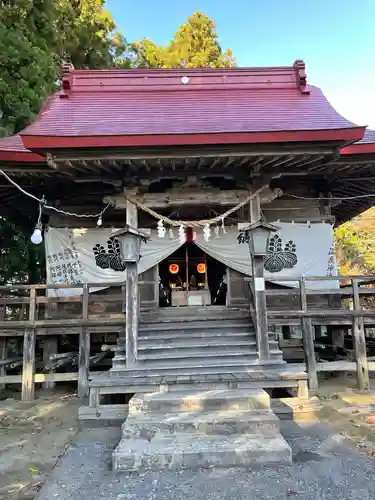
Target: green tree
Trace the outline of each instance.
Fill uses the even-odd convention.
[[[120,62],[124,66],[130,66],[130,62],[126,58],[127,45],[123,36],[115,30],[116,26],[111,15],[104,7],[104,0],[57,0],[55,4],[56,8],[55,17],[56,39],[54,51],[59,61],[66,60],[70,61],[76,68],[83,69],[109,68]]]
[[[213,68],[224,67],[232,67],[236,65],[232,53],[229,49],[223,52],[219,43],[215,25],[207,15],[198,11],[188,18],[186,23],[181,26],[170,43],[164,47],[158,46],[151,41],[147,39],[131,44],[137,56],[137,66],[147,68],[200,68],[209,67]]]
[[[48,47],[48,42],[53,36],[53,0],[20,0],[16,2],[0,2],[0,135],[8,135],[18,131],[25,126],[39,109],[44,98],[51,92],[57,73],[53,56]]]
[[[0,1],[0,136],[11,135],[23,129],[33,118],[46,98],[57,86],[60,65],[64,61],[70,61],[77,68],[102,68],[111,67],[117,64],[128,68],[132,63],[127,54],[128,47],[123,36],[115,31],[115,24],[110,15],[104,8],[104,0],[16,0]]]
[[[340,226],[335,231],[336,247],[337,261],[340,274],[375,274],[375,206],[360,215]]]

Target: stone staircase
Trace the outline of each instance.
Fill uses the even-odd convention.
[[[134,396],[129,403],[129,414],[122,427],[122,439],[113,454],[113,471],[129,471],[190,468],[243,467],[252,468],[260,465],[291,464],[292,456],[291,449],[281,435],[279,429],[279,420],[270,408],[270,396],[263,390],[246,390],[219,390],[195,392],[175,392],[167,393],[159,392]]]
[[[298,396],[306,399],[308,395],[306,382],[307,376],[303,368],[292,368],[283,361],[281,352],[273,334],[269,334],[270,360],[260,362],[258,358],[255,332],[248,311],[242,308],[208,307],[165,308],[151,313],[142,313],[138,339],[138,358],[136,367],[125,368],[124,354],[116,353],[111,371],[92,374],[89,383],[90,394],[88,406],[80,407],[79,418],[83,421],[123,421],[125,417],[129,398],[136,394],[156,393],[162,391],[170,393],[195,392],[225,390],[254,390],[278,388],[289,388],[298,389]]]
[[[206,374],[231,371],[235,369],[257,369],[259,365],[255,332],[248,311],[239,309],[216,306],[204,308],[200,307],[175,308],[161,309],[156,313],[143,316],[139,330],[138,343],[138,366],[134,371],[138,372],[147,369],[150,376],[153,372],[156,376],[171,373],[181,375],[202,373]],[[283,364],[282,354],[275,339],[271,333],[269,338],[270,350],[270,361],[266,364],[275,366]],[[113,371],[124,371],[124,359],[116,355],[113,365]]]

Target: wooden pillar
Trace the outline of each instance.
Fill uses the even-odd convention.
[[[58,340],[57,336],[48,335],[44,337],[43,342],[43,363],[45,368],[49,362],[52,355],[57,354],[58,350]],[[53,307],[49,300],[45,308],[45,319],[49,319],[52,315]],[[43,383],[43,389],[54,389],[56,382],[51,381],[47,381]]]
[[[83,325],[80,332],[79,339],[78,371],[78,397],[84,397],[88,395],[89,391],[89,370],[90,348],[90,335],[87,326]],[[87,283],[83,285],[82,304],[82,320],[88,320],[89,287]]]
[[[257,342],[259,358],[260,361],[267,361],[270,357],[269,350],[268,325],[265,290],[264,269],[264,257],[258,256],[252,256],[253,287],[255,314],[255,328],[257,336]]]
[[[137,360],[138,328],[139,322],[140,306],[139,301],[138,278],[137,263],[132,263],[127,265],[126,278],[126,326],[125,330],[126,362],[126,367],[131,367],[135,365]],[[138,219],[137,206],[128,200],[127,199],[126,210],[126,224],[134,228],[138,228]]]
[[[0,340],[0,360],[5,360],[7,356],[7,337],[1,337]],[[0,377],[2,377],[6,375],[6,371],[5,366],[0,366]],[[0,383],[0,390],[4,389],[6,388],[6,384],[1,382]]]
[[[352,327],[352,334],[357,366],[357,374],[358,388],[361,390],[369,390],[369,374],[366,349],[364,322],[363,316],[353,316]],[[352,279],[354,312],[360,312],[362,309],[360,301],[358,282],[356,279]]]
[[[6,359],[7,355],[7,348],[8,338],[6,337],[1,337],[0,340],[0,360],[2,360]],[[0,306],[0,320],[3,321],[5,320],[5,306]],[[0,377],[5,376],[6,374],[6,370],[5,366],[1,366],[0,369]],[[7,388],[5,383],[0,383],[0,390]]]
[[[317,367],[315,354],[314,339],[314,333],[311,318],[302,315],[301,322],[305,359],[308,376],[309,389],[313,394],[318,388]],[[300,290],[300,299],[302,312],[307,312],[307,301],[305,279],[301,278],[299,282]]]
[[[46,336],[43,342],[43,363],[45,367],[49,362],[52,355],[57,354],[58,351],[57,346],[58,348],[58,343],[57,336]],[[43,388],[48,389],[52,389],[55,387],[56,383],[52,381],[47,381],[43,383]]]
[[[257,344],[259,359],[261,361],[266,361],[270,359],[269,349],[268,326],[265,289],[264,268],[264,257],[260,256],[251,256],[252,262],[252,275],[253,273],[252,289],[255,313],[255,329],[257,337]],[[257,195],[249,202],[250,220],[251,223],[255,223],[261,219],[260,197]]]
[[[22,401],[33,401],[35,398],[35,355],[36,333],[35,327],[31,326],[30,328],[27,328],[24,334],[23,359],[22,382]],[[29,322],[34,323],[36,319],[36,289],[31,287],[30,292],[29,315]]]
[[[131,367],[135,365],[137,361],[137,352],[138,330],[140,310],[138,283],[138,271],[136,263],[128,263],[126,271],[125,289],[121,289],[125,296],[125,322],[125,328],[119,335],[117,348],[113,363],[112,369],[116,371],[126,367]],[[136,229],[138,228],[138,219],[137,206],[133,203],[127,200],[126,205],[126,225]]]

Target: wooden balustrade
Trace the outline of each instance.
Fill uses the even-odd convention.
[[[101,292],[89,293],[98,287],[98,283],[63,285],[16,285],[0,287],[0,356],[0,388],[6,384],[22,384],[22,400],[33,400],[36,383],[52,383],[66,381],[77,381],[79,397],[87,395],[90,363],[90,348],[93,334],[117,334],[124,331],[125,319],[125,283],[101,283],[100,287],[117,287],[120,293],[106,294]],[[369,373],[366,351],[365,328],[375,324],[375,306],[362,303],[375,295],[375,287],[369,289],[367,285],[375,282],[375,276],[343,276],[341,277],[306,277],[297,279],[282,279],[286,283],[291,281],[294,288],[266,289],[267,300],[273,297],[285,297],[291,303],[293,298],[293,307],[282,309],[268,307],[267,312],[269,325],[300,325],[303,333],[303,342],[310,387],[313,392],[317,387],[317,372],[326,370],[315,358],[313,327],[317,325],[338,326],[346,326],[352,329],[359,389],[366,390],[369,386]],[[46,366],[49,357],[59,355],[45,342],[43,360],[36,352],[37,339],[55,339],[55,351],[57,340],[63,335],[78,335],[78,358],[77,371],[68,373],[51,373],[44,369],[45,373],[36,373],[36,366]],[[23,339],[23,353],[12,362],[16,367],[22,363],[22,375],[11,375],[6,373],[6,344],[7,338]],[[310,282],[345,281],[346,286],[339,288],[310,289]],[[47,291],[51,289],[77,289],[77,295],[70,297],[49,297]],[[318,296],[327,298],[327,307],[322,307],[313,299]],[[139,286],[148,285],[155,282],[140,281]],[[350,305],[344,303],[343,299],[349,299]],[[65,317],[58,317],[61,312]],[[68,305],[72,310],[67,311]],[[328,302],[333,304],[330,308]]]
[[[98,289],[98,283],[62,285],[16,285],[0,287],[0,343],[2,359],[0,359],[0,388],[4,388],[6,384],[22,383],[22,400],[29,401],[35,398],[35,383],[51,383],[67,381],[78,381],[78,395],[82,397],[88,395],[88,388],[90,357],[91,335],[95,333],[118,333],[124,330],[125,320],[125,282],[118,283],[100,283],[100,288],[109,287],[117,287],[122,293],[114,294],[90,294],[91,289]],[[36,373],[36,365],[41,361],[36,359],[36,348],[37,338],[42,338],[44,341],[51,337],[55,339],[63,335],[78,335],[78,372],[62,373]],[[6,345],[7,339],[12,337],[23,337],[22,368],[22,375],[8,375],[5,368],[11,360],[6,359]],[[77,295],[68,297],[47,296],[50,289],[77,289]],[[94,304],[100,304],[104,306],[100,314],[96,314],[89,307]],[[44,367],[48,364],[49,356],[55,357],[58,353],[48,352],[48,357],[44,356]],[[107,305],[117,305],[114,313],[107,314]],[[67,313],[65,309],[67,305],[77,306],[75,310]],[[61,313],[69,317],[59,317],[59,312],[55,307],[62,306]],[[139,286],[148,285],[154,282],[140,281]],[[47,352],[50,346],[46,342],[45,347]]]
[[[342,276],[326,277],[304,277],[297,280],[292,278],[282,279],[283,283],[294,284],[293,288],[273,289],[266,289],[266,297],[282,296],[291,298],[299,296],[299,309],[278,309],[268,308],[267,313],[270,324],[301,324],[306,366],[309,378],[309,388],[313,393],[318,387],[317,371],[329,371],[329,367],[323,367],[317,363],[315,354],[313,325],[338,326],[346,326],[351,328],[355,355],[358,386],[360,390],[369,390],[369,368],[366,351],[365,326],[375,325],[375,307],[364,307],[362,297],[375,297],[375,287],[371,288],[365,287],[374,284],[375,276]],[[323,307],[319,305],[308,306],[308,298],[319,297],[335,298],[339,307]],[[308,287],[309,282],[341,282],[346,281],[346,286],[339,288],[332,288],[316,289]],[[350,363],[342,364],[338,367],[340,371],[346,371],[345,368],[349,368]],[[351,305],[343,304],[342,299],[349,299]],[[279,281],[274,279],[269,281]]]

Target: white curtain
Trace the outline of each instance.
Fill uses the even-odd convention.
[[[334,237],[332,225],[324,223],[305,224],[297,223],[278,223],[279,231],[271,236],[275,238],[270,241],[269,253],[265,268],[265,278],[277,278],[277,284],[287,286],[297,286],[297,282],[289,281],[283,281],[283,278],[298,278],[302,276],[325,276],[337,274],[334,252]],[[248,276],[252,276],[251,262],[248,243],[239,243],[237,239],[239,232],[238,226],[227,227],[227,234],[220,233],[219,237],[211,237],[209,241],[205,241],[202,232],[197,232],[195,243],[209,255],[231,268]],[[329,281],[306,282],[309,288],[337,288],[339,285],[337,280]]]
[[[54,284],[85,283],[112,283],[124,281],[126,271],[118,272],[111,269],[103,269],[96,264],[94,249],[98,245],[107,249],[108,240],[112,233],[119,229],[96,228],[84,229],[69,229],[49,228],[45,236],[45,240],[47,275],[47,283]],[[141,256],[138,266],[138,273],[142,273],[156,265],[177,250],[182,244],[177,236],[171,238],[167,235],[163,238],[159,238],[155,230],[143,229],[142,231],[150,235],[150,239],[141,245]],[[81,294],[81,289],[68,289],[51,290],[49,296],[69,296]],[[91,290],[96,291],[104,287],[99,287]]]

